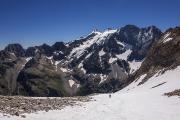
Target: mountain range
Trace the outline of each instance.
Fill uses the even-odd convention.
[[[138,78],[145,74],[147,74],[139,84],[140,85],[144,83],[160,70],[162,75],[167,70],[176,68],[180,63],[180,27],[171,28],[163,32],[155,26],[151,26],[143,28],[140,28],[134,25],[127,25],[117,29],[108,29],[102,32],[95,30],[85,37],[66,43],[62,42],[57,42],[51,46],[44,44],[39,46],[35,46],[25,49],[19,44],[10,44],[5,47],[5,49],[0,51],[0,94],[5,95],[43,96],[67,96],[86,95],[94,93],[104,93],[117,91],[123,88]]]

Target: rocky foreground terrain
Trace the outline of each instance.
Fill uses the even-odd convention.
[[[3,113],[4,116],[13,115],[17,116],[26,117],[23,113],[33,113],[39,111],[44,111],[48,112],[50,110],[59,110],[67,106],[81,105],[80,102],[87,102],[91,100],[91,98],[89,97],[64,97],[62,98],[58,97],[54,98],[46,97],[42,97],[38,98],[17,96],[0,96],[0,113]]]

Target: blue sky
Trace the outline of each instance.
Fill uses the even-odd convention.
[[[92,31],[93,28],[98,28],[99,30],[103,30],[109,27],[114,28],[118,28],[123,26],[127,24],[133,24],[142,27],[153,25],[158,27],[162,30],[172,27],[180,25],[180,0],[0,0],[0,49],[5,48],[3,47],[9,43],[18,43],[22,44],[25,48],[29,46],[38,45],[43,43],[52,44],[57,41],[63,41],[67,42],[87,34]]]

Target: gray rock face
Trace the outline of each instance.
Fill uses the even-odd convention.
[[[8,71],[15,70],[18,65],[22,69],[17,69],[18,74],[13,80],[16,84],[11,93],[14,94],[32,96],[62,96],[85,95],[90,94],[96,92],[109,92],[116,91],[126,80],[133,70],[135,71],[138,67],[134,67],[137,62],[141,62],[143,60],[152,44],[159,39],[162,33],[159,29],[154,26],[152,26],[145,28],[139,28],[133,25],[128,25],[116,30],[109,29],[103,32],[94,31],[87,36],[73,41],[68,43],[58,42],[51,46],[44,44],[40,46],[31,47],[26,50],[24,50],[21,46],[16,44],[12,45],[8,45],[4,50],[0,52],[0,56],[1,74],[0,78],[6,82],[9,80],[4,80],[4,78],[9,78],[10,75],[7,75]],[[8,86],[3,83],[1,86],[1,91],[5,90],[8,91]],[[5,64],[11,64],[16,67],[12,68],[12,67]],[[25,62],[20,62],[20,59]],[[7,92],[2,92],[3,95]],[[17,63],[21,63],[21,66]]]

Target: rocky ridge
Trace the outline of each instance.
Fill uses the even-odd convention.
[[[159,29],[154,26],[150,26],[145,28],[140,28],[136,26],[132,25],[127,25],[121,28],[113,30],[114,29],[109,29],[103,32],[95,31],[86,36],[68,43],[58,42],[51,46],[44,44],[40,46],[30,47],[25,50],[17,44],[12,44],[8,45],[5,49],[0,52],[0,94],[9,95],[41,96],[63,96],[86,95],[98,92],[98,93],[113,92],[119,90],[126,81],[130,74],[134,73],[140,66],[152,44],[156,41],[161,37],[162,33]]]

